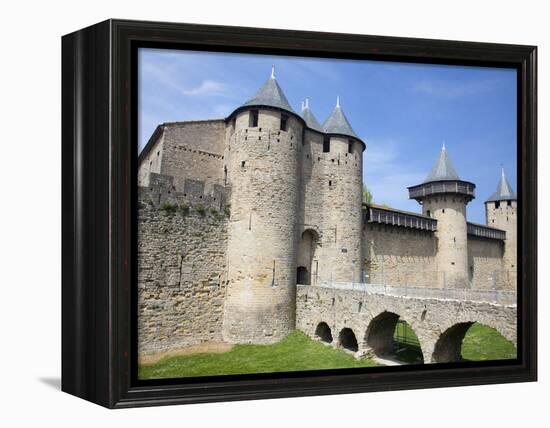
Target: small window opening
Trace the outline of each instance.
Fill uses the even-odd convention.
[[[330,152],[330,139],[329,137],[325,137],[323,141],[323,152],[327,153]]]
[[[287,128],[288,116],[284,114],[281,114],[280,129],[280,130],[285,131],[287,131]]]
[[[510,207],[512,206],[512,201],[510,200],[507,201],[507,206]]]
[[[329,181],[329,187],[333,186],[332,185],[332,181],[330,179]]]
[[[246,161],[241,161],[241,167],[245,167]]]
[[[252,110],[250,111],[249,120],[249,127],[257,127],[258,125],[258,110]]]
[[[348,153],[352,153],[353,151],[353,142],[354,141],[350,140],[348,142]]]
[[[427,210],[426,215],[429,217],[431,217],[431,211],[429,210]]]
[[[499,208],[500,206],[500,201],[496,201],[495,204],[495,208]]]
[[[442,213],[445,213],[445,209],[442,209]]]

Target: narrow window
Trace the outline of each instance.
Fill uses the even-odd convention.
[[[325,137],[323,143],[323,152],[327,153],[330,152],[330,139],[329,137]]]
[[[510,207],[512,206],[512,201],[510,200],[507,201],[507,206]]]
[[[245,163],[247,163],[245,161],[241,161],[241,167],[245,168],[243,167],[245,167]]]
[[[329,187],[333,186],[332,185],[332,181],[330,179],[329,181],[328,184],[329,182]]]
[[[427,210],[426,215],[429,217],[431,217],[431,211],[429,210]]]
[[[498,202],[495,202],[495,208],[499,208],[500,206],[500,201],[496,201]]]
[[[287,128],[288,116],[284,114],[281,114],[280,129],[280,130],[285,131],[287,131]]]
[[[227,185],[227,167],[228,166],[224,165],[224,184]]]
[[[348,142],[348,153],[353,153],[353,142],[354,141],[350,140]]]
[[[252,110],[250,111],[249,120],[249,127],[257,127],[258,125],[258,110]]]
[[[236,116],[234,116],[232,120],[232,125],[233,131],[235,131],[236,125]]]

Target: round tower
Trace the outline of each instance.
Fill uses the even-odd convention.
[[[501,177],[496,190],[485,202],[486,222],[488,226],[500,229],[506,231],[506,237],[504,244],[503,268],[505,277],[502,281],[510,288],[515,288],[517,283],[517,197],[506,177],[504,170],[502,168]]]
[[[437,228],[435,234],[437,241],[437,252],[436,257],[437,269],[436,286],[447,288],[465,288],[469,286],[466,208],[467,203],[475,197],[475,184],[460,179],[449,158],[444,144],[440,154],[427,178],[423,183],[408,188],[409,192],[409,198],[417,200],[422,206],[423,214],[437,219]]]
[[[366,145],[357,135],[352,128],[341,107],[339,98],[337,98],[336,106],[322,126],[324,134],[322,152],[318,158],[321,163],[320,185],[321,191],[319,196],[322,200],[322,212],[323,250],[325,263],[319,267],[321,279],[326,282],[362,282],[362,267],[363,263],[362,250],[362,155]]]
[[[299,193],[299,154],[301,150],[304,121],[291,108],[272,71],[272,75],[258,91],[254,97],[235,110],[227,119],[226,165],[231,193],[231,211],[228,229],[227,272],[228,283],[224,309],[222,333],[224,340],[233,343],[271,343],[279,340],[295,328],[296,264],[297,243],[296,232]]]

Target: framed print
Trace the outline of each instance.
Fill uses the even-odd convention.
[[[536,381],[536,47],[199,25],[110,20],[63,37],[63,350],[62,390],[110,408],[513,382]]]

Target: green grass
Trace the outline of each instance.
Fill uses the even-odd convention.
[[[281,341],[271,345],[235,345],[232,350],[224,353],[204,353],[172,357],[167,357],[154,364],[140,364],[138,375],[140,379],[172,378],[232,374],[255,373],[264,373],[311,370],[377,366],[375,362],[367,358],[358,360],[345,351],[332,348],[310,338],[300,331],[294,331]]]
[[[370,358],[358,360],[345,351],[333,348],[310,338],[300,331],[294,331],[281,341],[271,345],[235,345],[232,350],[224,353],[203,353],[165,358],[154,364],[142,364],[139,368],[139,379],[149,379],[188,377],[233,374],[284,372],[340,368],[369,367],[379,365]],[[465,335],[462,347],[462,358],[467,361],[510,359],[516,358],[516,350],[513,345],[493,329],[475,322]],[[403,322],[398,322],[394,335],[394,339],[400,349],[397,356],[400,361],[411,364],[420,362],[422,355],[417,338],[410,326]]]
[[[401,320],[397,322],[394,334],[394,340],[397,344],[399,350],[396,355],[400,361],[411,364],[423,363],[423,356],[417,336],[409,325],[405,322]]]
[[[462,359],[469,361],[482,361],[491,360],[512,359],[516,359],[516,349],[513,344],[500,335],[496,330],[480,324],[476,323],[470,327],[465,336],[462,345]]]
[[[484,361],[491,360],[512,359],[516,359],[516,350],[513,344],[507,340],[494,329],[478,323],[474,323],[468,330],[463,340],[462,347],[462,359],[466,361]],[[409,363],[418,362],[418,359],[422,356],[418,340],[414,332],[406,322],[398,321],[394,335],[394,339],[403,350],[397,355],[401,361]]]

